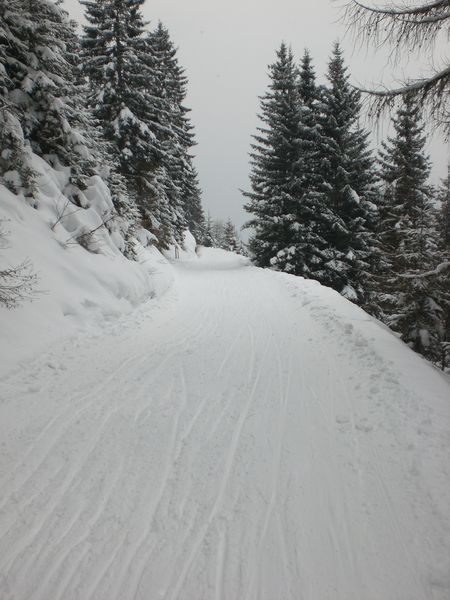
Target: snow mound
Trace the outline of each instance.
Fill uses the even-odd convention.
[[[38,278],[35,300],[10,311],[0,306],[0,329],[2,333],[2,342],[0,350],[0,364],[3,372],[19,361],[58,338],[83,329],[99,327],[132,310],[147,299],[160,296],[173,282],[173,267],[154,247],[146,246],[149,234],[142,229],[132,247],[137,260],[128,260],[122,253],[125,246],[124,233],[128,225],[115,214],[109,190],[100,176],[91,177],[87,189],[77,193],[78,206],[69,201],[64,192],[69,193],[68,170],[62,167],[54,168],[37,156],[33,156],[33,168],[38,172],[37,185],[38,191],[31,206],[28,200],[0,185],[0,220],[7,233],[8,248],[0,250],[0,269],[18,264],[29,258]]]

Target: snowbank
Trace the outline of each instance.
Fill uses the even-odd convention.
[[[33,167],[38,171],[38,191],[32,208],[26,199],[16,195],[0,184],[0,219],[7,234],[8,249],[0,249],[0,269],[16,265],[29,258],[37,275],[36,298],[13,310],[0,306],[0,373],[5,372],[15,364],[57,339],[88,329],[101,327],[149,299],[160,296],[173,282],[173,270],[169,261],[153,247],[145,245],[147,238],[145,230],[139,234],[133,248],[137,261],[127,260],[122,253],[125,244],[123,232],[127,225],[118,218],[108,223],[108,228],[101,225],[113,214],[113,206],[108,189],[100,177],[91,177],[90,186],[78,197],[80,208],[68,201],[62,190],[68,190],[68,173],[64,168],[54,169],[35,155]],[[188,238],[188,251],[184,254],[189,254],[192,241]]]

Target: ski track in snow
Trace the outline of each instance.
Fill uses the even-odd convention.
[[[175,287],[161,300],[152,302],[101,333],[62,342],[9,374],[0,385],[0,600],[425,600],[448,600],[450,593],[450,411],[448,382],[364,314],[330,291],[300,279],[249,267],[237,256],[206,250],[202,260],[178,264]],[[411,381],[413,372],[425,382],[420,389]]]

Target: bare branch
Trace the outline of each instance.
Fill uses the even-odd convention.
[[[15,267],[10,267],[0,270],[0,306],[10,309],[18,306],[24,302],[34,299],[38,293],[35,288],[37,281],[37,275],[33,272],[31,261],[27,259]],[[8,233],[4,230],[2,221],[0,221],[0,246],[2,249],[9,247],[5,240]]]
[[[54,201],[55,209],[56,209],[57,217],[55,221],[51,226],[51,230],[54,231],[56,225],[62,221],[63,219],[71,216],[83,209],[81,208],[77,208],[70,212],[67,212],[70,205],[72,204],[69,199],[66,199],[61,209],[58,205],[59,198],[63,197],[61,193],[57,200]]]
[[[364,41],[371,39],[376,45],[388,43],[393,45],[395,53],[398,57],[399,46],[417,49],[425,45],[433,45],[437,35],[442,29],[448,29],[448,19],[450,15],[450,0],[422,4],[417,7],[392,8],[372,7],[361,3],[356,0],[352,0],[345,6],[342,19],[355,34]]]
[[[63,246],[76,245],[80,245],[88,251],[95,252],[95,232],[104,227],[117,216],[115,213],[111,213],[103,217],[102,221],[99,225],[94,228],[90,230],[86,229],[79,231],[68,239]]]
[[[356,0],[354,0],[354,4],[367,11],[390,15],[421,15],[425,14],[428,15],[430,11],[441,9],[445,9],[450,6],[450,2],[447,0],[437,0],[433,2],[425,3],[416,7],[410,7],[398,8],[394,6],[393,8],[370,7]]]
[[[413,51],[419,51],[428,55],[432,62],[435,41],[440,32],[444,30],[449,34],[450,22],[450,0],[436,0],[432,2],[424,2],[418,6],[401,6],[393,4],[392,7],[378,6],[369,6],[356,0],[350,0],[344,7],[343,20],[358,39],[367,44],[371,40],[377,47],[387,44],[392,47],[393,62],[398,62],[402,56],[401,49],[406,47]],[[372,97],[369,101],[371,115],[377,117],[387,108],[390,108],[397,99],[406,95],[413,95],[421,103],[424,113],[431,117],[436,127],[444,131],[445,135],[450,136],[450,108],[449,104],[450,80],[450,66],[446,66],[427,77],[408,80],[398,87],[389,89],[368,89],[356,88]]]

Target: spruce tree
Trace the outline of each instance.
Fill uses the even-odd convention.
[[[86,8],[85,16],[88,23],[84,28],[82,43],[83,72],[88,81],[87,103],[101,126],[105,139],[113,146],[113,159],[118,165],[119,175],[125,178],[128,194],[134,197],[139,207],[145,227],[158,233],[160,245],[165,247],[174,240],[173,230],[165,227],[164,216],[171,213],[170,200],[168,194],[169,178],[162,162],[163,151],[158,134],[161,104],[152,92],[155,79],[154,62],[145,39],[145,24],[141,11],[144,0],[87,0],[82,2]]]
[[[367,133],[359,126],[359,120],[361,108],[360,93],[351,86],[340,46],[335,43],[327,73],[328,85],[323,92],[322,103],[323,114],[321,118],[323,134],[325,138],[324,153],[322,161],[327,204],[334,216],[331,230],[326,232],[328,246],[332,255],[327,264],[329,276],[329,285],[351,300],[359,304],[366,302],[370,293],[369,285],[375,250],[373,231],[376,220],[376,207],[375,178],[373,161],[367,140]]]
[[[258,266],[268,267],[272,266],[292,273],[295,268],[292,254],[295,249],[291,246],[293,225],[296,221],[295,211],[296,200],[293,188],[295,181],[294,166],[298,159],[298,108],[299,104],[298,73],[291,50],[283,42],[277,53],[275,62],[269,66],[270,83],[268,92],[261,98],[261,126],[253,137],[251,160],[252,171],[250,178],[252,191],[243,193],[248,200],[245,209],[253,215],[246,226],[255,229],[250,244],[254,260]]]
[[[203,244],[205,237],[205,218],[203,208],[201,202],[201,192],[198,180],[198,175],[196,169],[189,160],[185,180],[183,183],[183,190],[184,212],[187,226],[199,244]]]
[[[441,255],[441,263],[438,269],[439,302],[443,310],[442,319],[441,342],[441,350],[440,367],[444,370],[450,371],[450,168],[449,171],[449,176],[446,187],[446,192],[442,202],[441,210],[438,214],[438,224],[440,232],[440,242],[439,247]]]
[[[439,196],[441,208],[438,220],[438,227],[440,231],[441,247],[448,252],[450,252],[450,163],[448,169],[448,177],[443,181]]]
[[[193,193],[195,184],[188,150],[194,143],[192,129],[187,116],[189,111],[183,104],[186,93],[187,80],[178,62],[175,48],[170,38],[168,30],[160,22],[155,30],[146,37],[147,54],[153,73],[150,91],[154,99],[155,112],[153,117],[156,124],[155,132],[160,150],[160,165],[163,170],[165,178],[164,188],[168,199],[168,206],[162,214],[153,211],[166,233],[166,237],[174,237],[180,244],[183,240],[183,232],[187,225],[185,214],[185,201],[188,191]]]
[[[210,214],[208,213],[206,218],[205,220],[204,233],[202,241],[202,245],[206,247],[213,247],[214,245],[213,230],[213,224],[212,219]]]
[[[240,248],[239,240],[238,239],[236,229],[230,218],[226,220],[223,230],[223,237],[222,248],[228,251],[235,252],[239,252]]]
[[[217,218],[212,225],[211,229],[212,239],[212,243],[213,247],[218,248],[223,248],[224,244],[224,225],[222,221]]]
[[[289,255],[291,270],[294,274],[316,279],[326,285],[330,284],[328,261],[332,256],[328,247],[327,231],[332,227],[334,216],[327,204],[322,170],[325,141],[320,120],[321,116],[320,91],[316,84],[315,75],[311,57],[308,51],[304,52],[300,67],[298,87],[299,95],[298,99],[296,143],[297,155],[293,168],[292,193],[295,198],[294,215],[291,225],[291,235],[285,253]]]
[[[154,77],[152,90],[159,103],[159,128],[157,135],[164,150],[162,161],[165,166],[170,182],[169,194],[172,208],[177,209],[178,221],[174,222],[175,231],[181,241],[183,228],[188,226],[192,233],[200,240],[203,234],[204,218],[197,172],[193,165],[191,150],[195,143],[192,125],[189,118],[190,109],[185,106],[187,79],[179,63],[176,50],[166,27],[160,22],[155,30],[146,38],[150,49],[149,54],[153,62]]]
[[[2,68],[0,73],[1,115],[1,137],[2,151],[1,170],[6,183],[29,196],[33,194],[33,176],[29,161],[29,150],[33,151],[54,166],[61,164],[70,168],[70,186],[64,192],[75,200],[77,188],[83,189],[87,178],[95,172],[95,152],[90,144],[88,118],[78,102],[79,97],[75,86],[75,63],[71,51],[76,43],[76,36],[73,23],[69,21],[67,14],[61,7],[43,0],[28,2],[21,0],[0,3],[0,39]],[[12,168],[19,176],[15,183],[7,175]]]
[[[439,265],[442,263],[432,201],[432,190],[428,182],[430,164],[424,150],[426,140],[423,131],[419,105],[408,95],[393,120],[395,135],[389,138],[380,154],[381,174],[385,187],[380,223],[380,235],[387,271],[384,278],[380,299],[387,324],[400,333],[403,340],[426,357],[437,362],[442,359],[442,345],[445,334],[444,320],[450,305],[441,285],[442,275]]]

